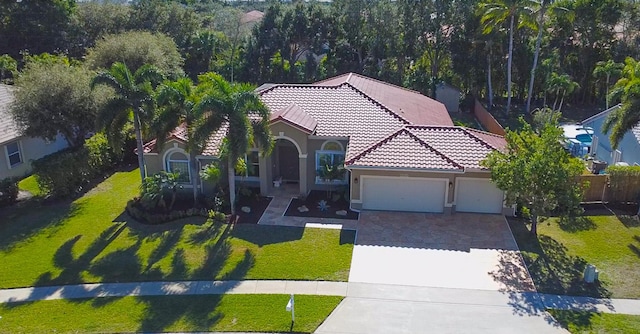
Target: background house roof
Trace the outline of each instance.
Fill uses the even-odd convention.
[[[593,122],[605,117],[609,116],[609,114],[613,111],[617,109],[622,105],[618,104],[592,116],[581,121],[580,124],[585,125],[589,125],[589,123]],[[632,128],[631,132],[635,137],[639,144],[640,142],[640,124]],[[601,129],[596,129],[594,128],[595,131],[601,132]]]
[[[4,84],[0,84],[0,144],[19,138],[21,134],[18,128],[9,111],[10,106],[14,100],[13,87]]]

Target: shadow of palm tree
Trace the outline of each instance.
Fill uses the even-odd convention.
[[[261,247],[266,245],[298,240],[302,238],[305,229],[301,227],[273,226],[251,225],[236,225],[232,233],[232,237],[248,241]]]
[[[148,258],[147,265],[144,271],[148,271],[156,263],[168,255],[171,250],[177,245],[183,233],[183,229],[181,226],[180,228],[164,233],[163,233],[161,237],[162,239],[158,246],[152,251]]]
[[[80,274],[84,271],[88,270],[91,262],[114,240],[115,240],[124,229],[124,225],[112,225],[101,232],[101,234],[95,239],[92,242],[82,254],[76,258],[73,255],[73,248],[77,242],[81,239],[82,235],[78,235],[68,240],[57,249],[53,256],[54,265],[62,270],[55,278],[51,272],[46,272],[40,275],[33,286],[60,285],[77,283],[81,281]]]
[[[215,310],[222,299],[223,295],[200,295],[197,296],[143,297],[137,298],[147,305],[138,331],[143,332],[161,332],[176,322],[182,319],[190,324],[193,331],[207,331],[221,319],[225,316]],[[228,237],[238,225],[227,224],[216,243],[207,247],[206,255],[202,265],[196,271],[198,277],[206,277],[213,279],[220,276],[221,272],[231,253],[231,249],[227,241]],[[255,257],[249,250],[245,250],[243,258],[229,271],[224,275],[223,279],[232,279],[241,280],[245,278],[248,272],[253,266],[255,262]],[[176,249],[172,263],[172,274],[180,275],[182,271],[186,270],[183,249]]]
[[[194,233],[189,237],[189,241],[191,244],[198,245],[205,243],[216,238],[222,231],[222,227],[226,224],[218,223],[214,222],[213,220],[209,220],[199,231]]]

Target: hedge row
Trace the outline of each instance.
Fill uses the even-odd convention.
[[[67,149],[44,157],[33,162],[33,173],[40,188],[46,194],[52,197],[65,197],[72,196],[83,191],[86,186],[94,179],[98,176],[113,168],[120,160],[122,155],[115,152],[109,144],[105,135],[98,133],[86,141],[83,147],[76,149]]]
[[[175,220],[190,217],[199,216],[212,219],[218,223],[223,223],[227,221],[226,215],[224,213],[218,212],[212,210],[193,208],[185,210],[174,210],[167,213],[159,213],[146,210],[140,202],[140,198],[134,198],[133,200],[129,200],[126,207],[126,212],[133,218],[142,223],[152,225],[156,225],[169,222]]]

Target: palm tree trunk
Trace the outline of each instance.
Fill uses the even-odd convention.
[[[140,170],[141,180],[144,180],[146,176],[145,169],[144,158],[144,154],[141,130],[141,127],[139,115],[139,111],[134,110],[134,129],[136,140],[138,159],[139,168]]]
[[[510,21],[509,38],[508,64],[507,73],[507,104],[505,114],[506,112],[507,116],[510,110],[512,93],[512,70],[511,72],[512,66],[513,44],[513,36],[515,16],[511,15]]]
[[[538,215],[534,213],[532,215],[531,224],[532,222],[530,233],[531,236],[537,236],[537,229]]]
[[[608,110],[609,108],[609,98],[608,94],[609,90],[609,85],[610,75],[608,72],[606,75],[606,94],[605,98],[606,104],[606,109],[604,110]]]
[[[527,113],[530,113],[531,101],[532,97],[535,78],[535,74],[540,50],[540,46],[542,37],[543,25],[542,23],[544,18],[544,8],[540,8],[540,15],[538,25],[539,23],[538,31],[535,48],[533,63],[531,71],[530,79],[527,97],[526,110]]]
[[[492,78],[491,58],[492,53],[490,48],[488,53],[487,60],[487,65],[488,67],[487,72],[487,76],[488,94],[489,110],[491,110],[493,105],[493,99]]]
[[[235,190],[235,183],[234,162],[233,164],[234,159],[230,156],[228,159],[228,167],[227,165],[228,173],[229,191],[230,205],[231,213],[232,217],[236,213],[235,202],[236,195]]]
[[[199,177],[198,168],[196,159],[196,155],[194,151],[190,150],[189,154],[191,179],[191,184],[193,188],[193,192],[194,208],[197,204],[198,194],[198,186],[197,188]]]
[[[559,87],[556,91],[553,107],[552,109],[555,111],[556,111],[556,107],[559,95],[560,89]]]
[[[560,102],[558,110],[558,112],[561,112],[561,107],[562,109],[563,101],[565,96],[565,92],[567,92],[563,90],[563,91]]]

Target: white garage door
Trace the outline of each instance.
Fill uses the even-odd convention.
[[[363,208],[371,210],[407,211],[420,212],[429,212],[440,213],[444,211],[445,191],[448,180],[429,179],[419,178],[407,178],[391,177],[387,178],[367,177],[362,177],[362,194]]]
[[[498,188],[488,179],[467,179],[459,178],[457,187],[456,202],[456,211],[461,212],[492,213],[502,213],[504,192]]]

